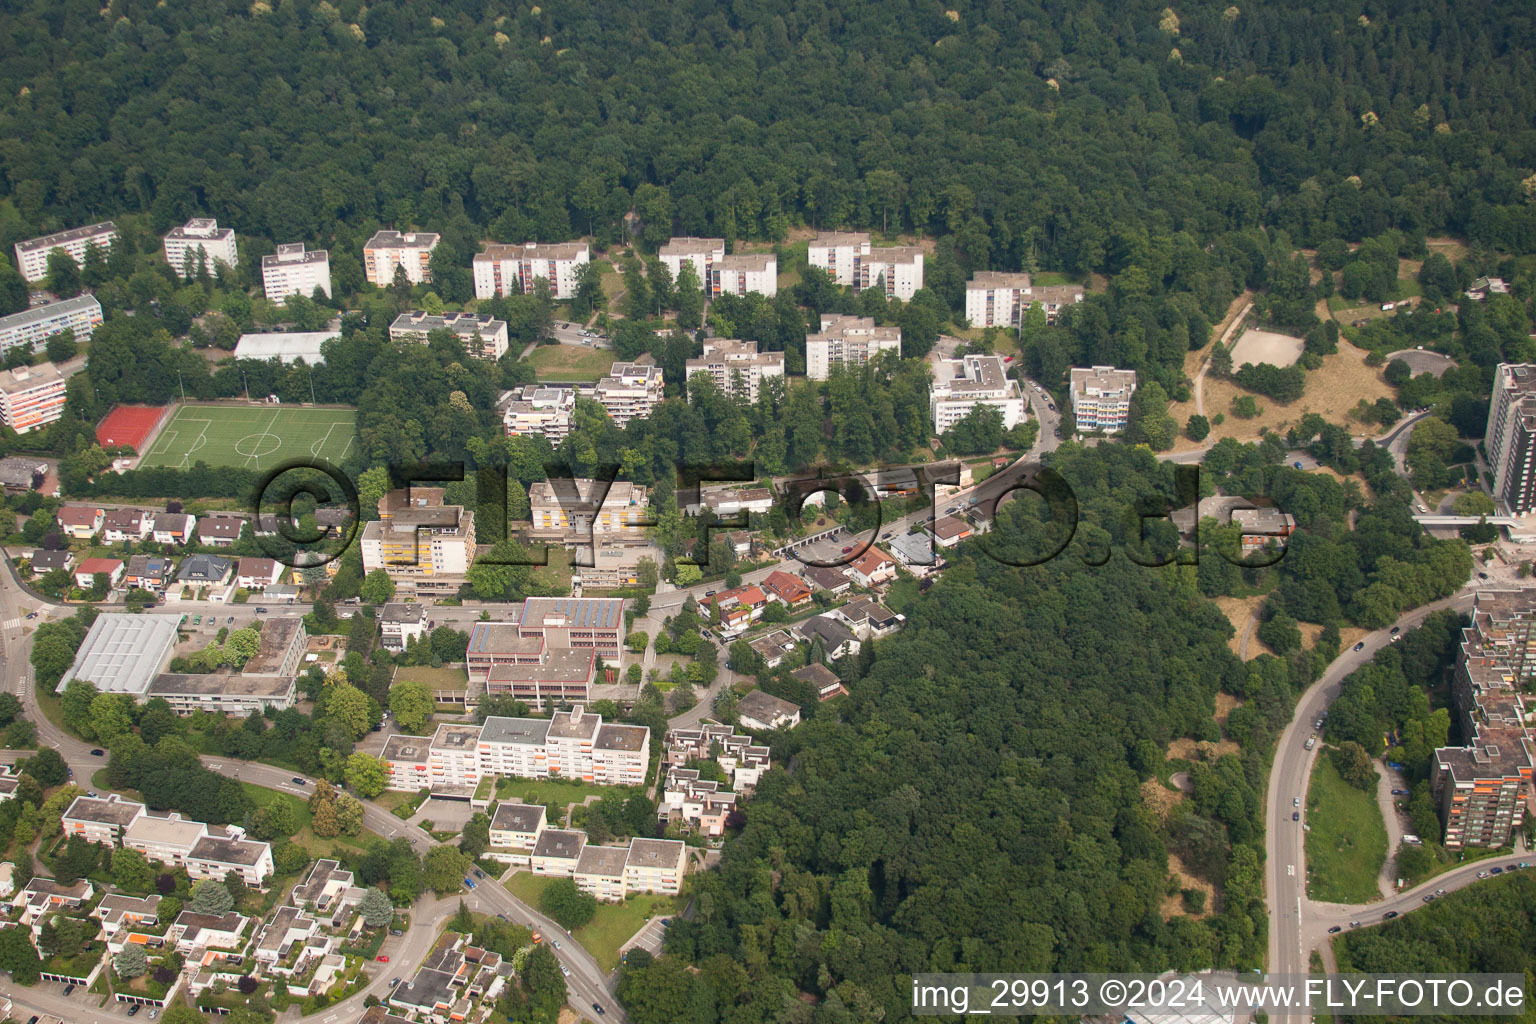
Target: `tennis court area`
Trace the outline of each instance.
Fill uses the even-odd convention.
[[[165,467],[186,468],[201,460],[210,466],[231,466],[260,470],[292,459],[317,457],[339,465],[355,439],[355,411],[348,409],[304,409],[275,406],[219,406],[193,405],[179,407],[139,463],[141,468]]]

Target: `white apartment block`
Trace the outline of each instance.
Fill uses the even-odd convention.
[[[877,327],[872,318],[835,314],[823,314],[821,321],[821,332],[806,337],[806,374],[812,380],[827,380],[834,365],[855,368],[874,359],[883,352],[900,354],[901,336],[899,327]]]
[[[366,281],[379,287],[389,287],[393,282],[396,267],[404,267],[407,279],[414,285],[431,282],[430,257],[439,241],[439,235],[435,233],[417,232],[402,233],[394,230],[381,230],[369,239],[364,248],[364,266]]]
[[[275,254],[262,256],[262,273],[264,294],[269,301],[282,302],[289,296],[296,294],[310,297],[318,287],[329,299],[332,293],[328,250],[307,251],[303,243],[277,245]]]
[[[243,831],[229,825],[225,830],[229,835],[208,835],[198,841],[187,855],[184,864],[189,877],[194,881],[205,879],[223,880],[228,873],[235,872],[247,886],[262,887],[275,870],[270,843],[244,839]]]
[[[434,507],[411,507],[395,511],[389,518],[367,523],[362,533],[361,554],[365,573],[383,567],[395,583],[401,600],[417,600],[433,596],[454,596],[465,581],[468,569],[475,556],[474,514],[460,507],[439,505]]]
[[[1070,393],[1077,431],[1082,432],[1102,431],[1106,433],[1118,433],[1124,430],[1127,423],[1131,401],[1137,385],[1136,372],[1105,366],[1095,366],[1090,368],[1072,368],[1070,372]]]
[[[637,838],[631,840],[625,871],[626,888],[630,891],[652,893],[677,894],[686,871],[687,853],[685,844],[679,840],[669,840]]]
[[[1028,273],[1014,272],[978,271],[966,287],[966,316],[973,327],[1021,327],[1026,313],[1031,306],[1038,305],[1045,311],[1047,323],[1053,323],[1063,308],[1082,301],[1086,291],[1079,285],[1034,286]]]
[[[481,777],[477,747],[481,731],[481,726],[458,723],[443,723],[438,728],[430,744],[428,763],[429,785],[435,790],[446,788],[475,788]]]
[[[605,482],[588,479],[566,479],[559,482],[559,488],[547,481],[535,481],[528,489],[533,536],[537,539],[552,539],[568,543],[604,542],[639,543],[645,540],[650,518],[646,488],[624,481]],[[596,498],[602,492],[600,507]]]
[[[200,840],[208,835],[207,826],[200,822],[184,820],[179,813],[173,812],[164,817],[141,813],[123,832],[123,846],[140,851],[149,861],[157,861],[170,866],[178,866],[185,862],[187,856]]]
[[[543,875],[572,876],[587,841],[587,834],[581,831],[558,829],[545,829],[540,833],[530,854],[530,866],[533,873]]]
[[[854,287],[861,291],[881,285],[885,297],[910,301],[914,293],[924,286],[924,251],[919,247],[888,247],[868,249],[856,257],[856,265]]]
[[[499,359],[509,348],[509,333],[507,323],[485,314],[453,311],[446,311],[441,314],[431,314],[424,311],[414,310],[399,315],[389,328],[389,335],[392,340],[425,344],[431,331],[446,330],[457,336],[471,356],[492,360]]]
[[[238,256],[235,232],[228,228],[220,228],[214,218],[193,218],[183,226],[172,229],[163,239],[165,258],[174,272],[184,277],[195,276],[200,260],[211,274],[217,261],[233,269],[238,264]]]
[[[66,379],[53,363],[45,362],[36,366],[16,368],[10,371],[0,372],[0,422],[20,433],[26,433],[59,419],[65,404]]]
[[[602,902],[622,902],[627,895],[626,876],[626,867],[630,851],[629,846],[617,847],[590,845],[584,846],[573,870],[573,880],[577,888]]]
[[[731,295],[743,295],[753,292],[769,297],[776,297],[778,272],[776,255],[768,254],[734,254],[723,256],[713,261],[709,274],[709,292],[710,296]]]
[[[35,307],[0,318],[0,356],[17,346],[31,346],[37,350],[49,337],[67,330],[72,331],[77,342],[88,340],[96,327],[103,323],[103,314],[100,304],[92,295],[82,295],[70,299]]]
[[[499,803],[490,823],[490,841],[492,853],[525,865],[539,834],[546,828],[546,808],[542,805],[526,805],[519,802],[505,801]]]
[[[966,417],[978,405],[997,408],[1002,416],[1004,428],[1008,430],[1024,421],[1026,413],[1025,402],[1018,382],[1008,378],[1002,358],[994,355],[966,355],[961,360],[939,359],[934,361],[935,377],[930,396],[931,412],[935,433],[942,434]]]
[[[388,738],[379,756],[387,768],[387,789],[413,792],[430,788],[430,740],[401,733],[395,733]]]
[[[412,640],[421,640],[426,636],[428,620],[425,607],[419,603],[393,602],[385,604],[379,615],[381,642],[386,649],[396,653],[404,651]]]
[[[145,804],[124,799],[118,794],[112,793],[103,798],[77,796],[62,816],[63,835],[67,837],[78,835],[93,843],[102,843],[114,846],[129,826],[145,813]]]
[[[507,436],[542,436],[548,439],[551,445],[557,448],[570,432],[578,390],[574,386],[533,384],[503,394],[498,406],[503,409],[503,423]]]
[[[611,365],[609,376],[600,379],[593,388],[593,396],[605,409],[618,427],[624,428],[630,420],[647,418],[664,396],[663,370],[657,366],[617,362]]]
[[[708,339],[703,344],[703,353],[700,358],[686,360],[686,371],[689,381],[698,372],[708,373],[721,393],[744,398],[754,404],[759,398],[761,382],[770,377],[783,377],[785,372],[785,354],[781,352],[759,352],[757,342],[732,339]]]
[[[685,262],[692,266],[702,289],[709,290],[711,281],[710,269],[715,262],[725,257],[724,239],[714,238],[676,237],[658,249],[658,257],[671,273],[672,278],[675,283]]]
[[[872,247],[869,232],[830,232],[819,234],[810,241],[808,248],[808,264],[827,272],[837,284],[863,290],[882,284],[886,297],[909,301],[915,292],[924,286],[924,255],[921,247]]]
[[[488,244],[485,251],[472,257],[472,268],[477,298],[482,300],[498,296],[533,293],[538,278],[547,279],[554,299],[574,298],[580,267],[590,261],[590,248],[585,242],[546,244],[530,242],[522,245]]]
[[[105,252],[109,251],[118,237],[114,222],[107,221],[15,243],[14,248],[20,272],[28,282],[41,282],[47,277],[47,259],[53,249],[61,249],[83,267],[86,250],[93,243]]]

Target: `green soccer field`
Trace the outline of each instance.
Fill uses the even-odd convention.
[[[276,406],[249,407],[182,406],[163,429],[139,464],[141,468],[167,467],[184,468],[201,461],[211,466],[232,466],[260,470],[294,459],[317,457],[339,465],[355,440],[355,411],[344,409],[301,409]]]

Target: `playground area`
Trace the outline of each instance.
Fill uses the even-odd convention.
[[[187,468],[200,461],[212,466],[230,466],[257,470],[270,468],[288,460],[318,458],[339,465],[355,441],[355,410],[347,409],[284,408],[279,406],[186,405],[179,407],[143,455],[139,468]]]

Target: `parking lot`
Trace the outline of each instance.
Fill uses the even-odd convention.
[[[597,330],[588,331],[582,324],[572,322],[556,321],[553,326],[552,334],[560,344],[604,348],[608,347],[607,339]]]
[[[634,948],[640,948],[654,956],[659,956],[664,942],[665,932],[665,926],[663,922],[667,918],[655,917],[650,920],[620,948],[621,955]]]

